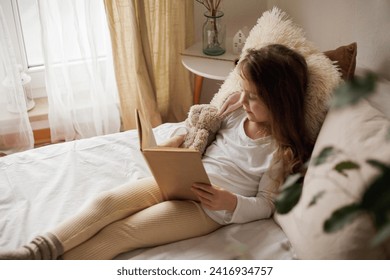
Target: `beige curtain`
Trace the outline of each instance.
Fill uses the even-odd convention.
[[[180,52],[193,43],[193,0],[105,0],[106,11],[110,29],[117,82],[121,105],[121,113],[124,130],[135,128],[134,108],[140,108],[155,127],[163,122],[174,122],[184,120],[189,109],[192,104],[192,85],[190,73],[182,66]]]

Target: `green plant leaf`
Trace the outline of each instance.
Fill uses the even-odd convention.
[[[360,167],[360,165],[352,161],[346,160],[348,161],[343,161],[337,164],[334,168],[334,170],[335,170],[341,174],[345,176],[347,176],[347,173],[345,173],[346,170],[359,169]]]
[[[376,160],[367,160],[367,163],[381,171],[371,182],[368,187],[363,194],[361,203],[361,207],[371,213],[374,217],[374,221],[377,228],[379,228],[386,224],[389,219],[386,213],[390,213],[390,166]]]
[[[292,175],[288,177],[285,183],[282,187],[282,191],[281,192],[276,199],[275,204],[276,209],[277,213],[283,214],[287,214],[289,212],[295,207],[299,200],[301,196],[303,184],[303,175],[298,173]]]
[[[354,204],[347,205],[336,210],[332,213],[331,217],[327,219],[324,223],[323,227],[325,232],[330,233],[335,232],[341,229],[347,224],[351,222],[362,212],[360,207],[359,204],[353,203]]]
[[[374,92],[376,87],[377,76],[373,72],[368,72],[365,76],[361,77],[356,77],[355,79],[348,81],[340,86],[335,90],[334,96],[332,104],[334,108],[341,108],[346,106],[355,104],[363,98],[368,96]]]
[[[384,242],[388,239],[390,238],[390,221],[387,221],[387,222],[384,226],[379,229],[377,233],[371,241],[371,245],[373,246],[377,246]]]
[[[376,160],[371,159],[366,162],[381,172],[376,176],[369,185],[363,195],[361,205],[363,209],[370,213],[373,218],[374,224],[378,231],[374,237],[371,243],[374,247],[378,245],[390,238],[390,166],[385,163]]]
[[[362,206],[366,209],[379,209],[383,210],[390,209],[390,166],[387,165],[379,161],[375,160],[367,160],[367,163],[376,168],[381,172],[372,180],[368,187],[363,194],[362,201]]]
[[[315,166],[321,165],[322,164],[327,161],[329,157],[333,155],[336,151],[336,149],[335,148],[331,146],[328,146],[323,148],[317,157],[315,157],[313,162]]]
[[[319,198],[320,199],[325,193],[325,191],[320,191],[322,192],[317,193],[312,199],[309,204],[308,207],[310,207],[316,204]]]
[[[370,159],[366,161],[367,163],[376,168],[381,170],[382,171],[387,171],[385,170],[390,169],[390,166],[386,165],[386,164],[374,159]]]

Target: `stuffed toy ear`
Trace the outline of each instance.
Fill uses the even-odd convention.
[[[222,105],[222,107],[220,108],[218,113],[220,116],[222,118],[231,112],[241,107],[242,106],[241,97],[241,92],[237,91],[230,95]]]

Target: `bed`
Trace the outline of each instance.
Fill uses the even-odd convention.
[[[0,249],[14,249],[30,241],[33,237],[50,229],[66,218],[80,209],[93,197],[100,192],[137,179],[150,176],[150,172],[139,150],[138,138],[136,129],[114,134],[50,145],[0,158]],[[140,249],[120,255],[117,259],[279,259],[293,259],[294,255],[290,248],[289,243],[285,234],[272,218],[244,224],[236,224],[227,226],[208,235],[181,241],[157,247]],[[167,139],[182,123],[165,123],[154,129],[157,142]]]
[[[131,130],[120,133],[52,145],[0,158],[0,249],[13,249],[31,240],[35,235],[45,232],[80,209],[97,193],[151,175],[139,149],[136,130]],[[381,247],[365,248],[373,234],[366,217],[361,219],[353,226],[340,231],[336,234],[324,234],[321,223],[336,207],[350,202],[348,197],[341,197],[337,188],[333,192],[337,199],[330,195],[322,199],[319,206],[308,209],[307,205],[318,190],[317,179],[306,182],[300,203],[291,213],[249,223],[228,225],[210,234],[157,247],[140,249],[120,255],[117,259],[180,259],[184,260],[197,259],[385,259],[390,256],[390,241]],[[275,9],[264,13],[250,33],[243,49],[258,48],[271,42],[283,44],[300,51],[305,57],[308,64],[310,79],[306,117],[308,127],[315,137],[319,134],[315,147],[317,153],[326,145],[338,146],[345,137],[344,148],[350,150],[352,155],[360,154],[363,146],[368,156],[387,162],[390,157],[389,143],[383,135],[388,127],[388,117],[380,112],[388,112],[389,103],[379,111],[365,102],[359,107],[329,114],[323,123],[334,88],[340,81],[340,74],[345,81],[354,77],[356,62],[356,43],[325,52],[326,57],[304,38],[304,32],[279,10]],[[239,75],[237,71],[232,71],[210,103],[219,107],[229,94],[239,90]],[[168,139],[183,123],[165,123],[154,129],[157,142]],[[390,90],[390,83],[385,83],[377,91],[385,94],[383,100],[377,104],[384,105]],[[376,137],[361,137],[363,124]],[[312,166],[308,171],[315,179],[322,171]],[[364,179],[353,185],[357,193],[361,192]],[[333,180],[321,181],[320,187],[329,185],[333,188]],[[371,125],[370,120],[376,121],[375,131]],[[354,120],[354,127],[349,120]],[[363,143],[367,138],[369,143]]]

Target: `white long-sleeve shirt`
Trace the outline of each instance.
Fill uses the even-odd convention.
[[[276,148],[273,138],[269,136],[255,140],[248,137],[244,130],[244,122],[246,119],[246,113],[240,109],[235,111],[225,118],[217,135],[215,140],[207,149],[203,158],[203,162],[212,184],[219,186],[237,195],[237,205],[235,211],[231,213],[227,211],[214,211],[204,208],[204,211],[213,219],[220,224],[239,223],[243,223],[259,219],[270,217],[274,210],[274,198],[275,182],[270,179],[268,173]]]

